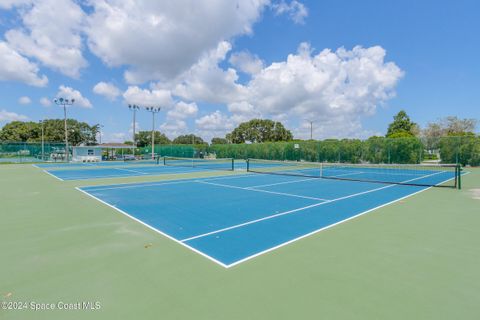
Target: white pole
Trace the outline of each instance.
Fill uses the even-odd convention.
[[[155,129],[155,112],[152,112],[152,159],[153,161],[155,157],[154,154],[154,147],[155,145],[154,141]]]

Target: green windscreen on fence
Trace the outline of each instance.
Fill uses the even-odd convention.
[[[65,161],[65,143],[58,143],[46,142],[42,144],[41,142],[37,143],[37,142],[32,143],[26,142],[0,142],[0,162],[7,163],[23,163],[28,162],[51,161]]]

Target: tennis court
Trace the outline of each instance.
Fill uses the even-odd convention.
[[[190,159],[171,157],[163,157],[157,160],[148,160],[117,162],[79,163],[41,164],[36,166],[40,168],[46,168],[45,172],[60,180],[82,180],[146,176],[150,176],[170,174],[187,174],[204,171],[206,169],[224,171],[234,171],[234,163],[232,159],[213,159],[209,160],[201,159]],[[241,168],[243,166],[237,162],[237,167]],[[55,169],[47,169],[52,167]],[[244,169],[246,164],[243,164]]]
[[[479,286],[478,226],[480,222],[478,213],[480,169],[465,167],[471,173],[462,178],[462,189],[428,187],[318,178],[336,173],[337,178],[391,178],[436,184],[453,176],[451,168],[417,166],[380,168],[336,164],[332,166],[304,163],[248,161],[251,173],[207,170],[190,174],[147,176],[97,180],[59,181],[30,165],[0,165],[2,202],[0,230],[4,240],[0,244],[3,262],[0,268],[1,297],[6,301],[75,302],[81,298],[101,302],[102,308],[96,311],[8,311],[0,314],[9,319],[63,319],[71,314],[76,318],[108,319],[129,318],[156,319],[225,319],[250,319],[253,313],[260,319],[318,318],[319,314],[330,319],[438,319],[449,318],[474,319],[478,313],[476,298]],[[454,179],[445,183],[453,186]]]
[[[80,187],[79,190],[167,237],[225,267],[230,267],[320,231],[415,194],[435,185],[456,186],[458,173],[451,167],[408,167],[381,168],[350,166],[322,168],[320,173],[328,179],[318,179],[319,169],[308,164],[280,163],[257,161],[249,164],[249,171],[263,174],[250,173],[243,175],[169,181]],[[350,175],[357,175],[354,182]],[[377,183],[382,180],[389,183]]]
[[[62,162],[44,163],[40,163],[33,165],[39,168],[78,168],[76,167],[83,168],[108,167],[123,166],[135,166],[140,165],[153,165],[157,163],[157,160],[137,160],[133,161],[112,161],[90,162]]]

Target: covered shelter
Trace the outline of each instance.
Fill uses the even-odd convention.
[[[122,143],[104,143],[97,146],[103,150],[103,160],[123,160],[127,157],[134,157],[133,153],[131,153],[133,148],[135,148],[131,145]],[[131,151],[126,154],[125,155],[125,149]]]
[[[105,143],[100,145],[92,146],[76,146],[72,147],[72,162],[98,162],[106,160],[130,160],[126,158],[134,158],[133,154],[131,154],[132,145],[125,144],[121,143]],[[125,149],[130,151],[125,154]]]

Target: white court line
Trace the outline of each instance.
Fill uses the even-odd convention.
[[[125,175],[118,174],[114,174],[116,175],[99,175],[87,177],[83,176],[82,177],[78,176],[70,177],[69,176],[67,180],[86,180],[105,179],[103,178],[108,179],[128,177],[134,177],[136,176],[129,175],[123,174]],[[145,176],[153,177],[171,175],[177,175],[192,174],[192,172],[155,172],[151,173],[145,173]],[[125,183],[120,183],[116,185],[118,185],[123,184],[121,185],[134,184],[138,184],[138,182],[134,183],[129,182]],[[106,168],[109,169],[117,169],[115,168]],[[82,187],[90,187],[88,186],[79,186]],[[101,168],[97,170],[101,170],[105,168]],[[134,187],[136,186],[131,186]]]
[[[320,201],[328,201],[328,199],[324,199],[320,198],[298,195],[287,193],[277,192],[258,189],[253,189],[253,187],[241,187],[223,184],[214,183],[197,180],[198,181],[193,181],[195,182],[203,184],[213,185],[227,188],[240,189],[250,191],[265,193],[274,194],[293,197],[313,200]]]
[[[96,189],[95,186],[80,186],[80,188],[89,188],[88,192],[89,191],[124,189],[144,187],[157,186],[161,186],[167,184],[173,184],[193,182],[201,178],[188,178],[183,180],[168,180],[163,182],[149,183],[127,183],[119,184],[108,186],[100,186]],[[205,177],[203,181],[210,181],[228,179],[237,178],[254,177],[258,175],[248,174],[250,175],[238,175],[224,176],[211,178]],[[171,174],[176,174],[175,172]]]
[[[131,175],[129,175],[125,173],[125,174],[106,175],[101,175],[87,176],[75,176],[66,178],[66,180],[90,180],[108,178],[106,179],[113,178],[118,178],[131,177],[135,177]]]
[[[63,181],[65,180],[61,178],[60,178],[55,175],[51,173],[46,170],[44,170],[42,171],[49,175],[53,177],[58,180]]]
[[[202,252],[188,245],[165,233],[134,217],[130,215],[124,211],[106,202],[87,192],[83,190],[78,187],[76,187],[77,190],[88,196],[121,213],[131,219],[160,234],[168,238],[169,239],[174,241],[204,257],[222,266],[223,267],[227,268],[227,265]]]
[[[248,225],[253,224],[258,222],[275,218],[281,216],[304,210],[338,201],[377,191],[397,186],[394,184],[357,193],[337,198],[323,202],[314,204],[300,208],[279,213],[253,220],[243,223],[220,229],[188,238],[180,240],[183,242],[189,241],[195,239],[211,235],[238,228]],[[406,183],[410,182],[414,180],[418,180],[419,178],[408,180],[401,183]],[[422,177],[423,178],[434,175],[439,173],[435,173],[430,175]]]
[[[78,187],[81,188],[86,188],[88,192],[110,190],[123,189],[138,188],[143,187],[162,186],[164,185],[179,184],[191,182],[195,182],[192,180],[179,181],[177,180],[170,181],[166,180],[168,181],[163,182],[147,184],[142,184],[130,185],[115,187],[101,187],[101,186],[97,188],[94,186],[90,186]]]
[[[143,175],[145,175],[149,173],[141,172],[136,170],[121,168],[112,168],[112,169],[124,171],[128,172],[137,173]]]
[[[276,183],[260,185],[250,186],[251,187],[246,187],[247,189],[252,188],[256,188],[272,186],[287,184],[295,183],[300,182],[308,181],[313,180],[318,180],[318,178],[307,178],[309,179],[304,179],[298,180],[288,181]]]
[[[352,175],[362,174],[365,172],[358,172],[354,173],[349,173],[337,175],[329,176],[326,177],[338,177]]]

